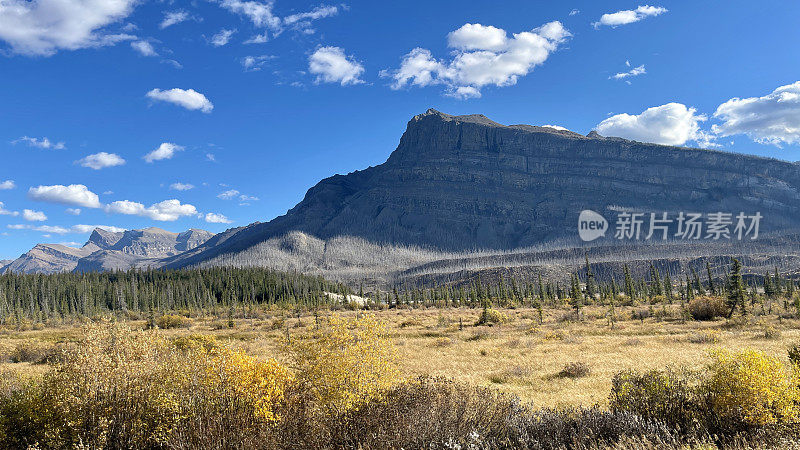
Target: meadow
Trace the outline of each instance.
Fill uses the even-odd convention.
[[[700,427],[694,435],[654,431],[637,422],[632,435],[581,430],[610,419],[603,415],[620,410],[619,387],[613,385],[627,370],[639,374],[701,373],[720,361],[720,352],[739,359],[751,351],[771,364],[790,368],[789,350],[800,343],[800,321],[791,309],[782,310],[778,301],[772,311],[694,321],[684,306],[663,304],[615,307],[612,322],[608,306],[584,306],[579,321],[570,306],[535,308],[406,307],[362,309],[354,305],[289,309],[271,306],[215,316],[175,312],[161,315],[129,314],[127,318],[110,316],[32,325],[8,325],[0,329],[0,369],[6,379],[45,379],[65,348],[85,347],[87,330],[121,327],[163,342],[211,342],[259,361],[272,361],[299,374],[295,346],[309,341],[309,337],[329,329],[333,320],[352,325],[364,320],[379,325],[381,344],[360,349],[347,355],[329,353],[361,342],[361,338],[321,341],[313,354],[356,374],[361,370],[375,348],[391,348],[391,363],[378,358],[376,365],[397,368],[385,385],[371,382],[368,374],[355,383],[381,387],[374,392],[398,386],[424,386],[437,392],[442,381],[461,398],[474,398],[446,408],[464,408],[484,397],[496,395],[512,404],[525,404],[541,428],[543,410],[558,415],[559,426],[581,414],[600,414],[604,419],[591,416],[570,432],[586,435],[590,441],[581,443],[571,433],[543,446],[539,441],[493,441],[487,437],[472,448],[510,448],[520,446],[531,448],[594,448],[639,446],[643,448],[693,448],[785,448],[796,443],[781,426],[798,423],[800,410],[800,383],[795,378],[794,400],[789,399],[791,412],[769,413],[747,426],[741,424],[725,428],[726,438],[711,438],[710,431]],[[315,446],[342,448],[416,448],[395,435],[367,444],[348,441],[313,441]],[[371,410],[369,404],[385,401],[379,395],[368,399],[352,396],[353,407],[336,408],[336,421],[346,420],[340,415]],[[238,442],[218,448],[293,448],[272,435],[270,445]],[[432,448],[464,448],[457,432],[436,430],[453,441],[451,446],[440,443]],[[323,372],[315,372],[325,385],[343,386],[329,381],[331,377],[351,375]],[[423,392],[423,403],[441,401],[442,393]],[[782,428],[778,434],[766,433],[764,426]],[[678,379],[668,381],[675,390],[684,381]],[[115,448],[101,439],[99,446]],[[619,433],[619,423],[611,427]]]

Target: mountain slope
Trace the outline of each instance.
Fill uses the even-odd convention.
[[[271,239],[297,231],[325,240],[338,236],[354,236],[373,243],[414,246],[456,252],[479,249],[508,250],[551,242],[569,242],[580,245],[575,234],[579,211],[590,208],[612,218],[621,207],[643,212],[762,212],[762,232],[794,229],[800,216],[800,166],[784,161],[723,152],[656,145],[600,136],[593,132],[586,136],[567,131],[524,125],[503,126],[481,115],[452,116],[431,110],[410,120],[397,148],[384,164],[345,175],[333,175],[309,189],[303,200],[286,214],[271,221],[228,230],[195,249],[164,260],[166,267],[184,267],[224,256],[225,261],[232,262],[236,254]]]
[[[193,248],[209,239],[213,234],[204,230],[191,229],[181,233],[174,233],[156,228],[118,232],[112,232],[96,228],[82,248],[75,248],[57,244],[39,244],[19,258],[0,268],[0,272],[5,271],[12,271],[16,273],[55,273],[74,270],[87,271],[126,269],[133,267],[159,266],[159,259],[175,255]]]

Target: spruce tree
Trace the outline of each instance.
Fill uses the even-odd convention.
[[[737,305],[740,305],[744,314],[745,310],[744,284],[741,274],[741,264],[738,259],[732,259],[732,267],[728,283],[728,292],[727,301],[729,309],[728,319],[730,318],[734,312]]]

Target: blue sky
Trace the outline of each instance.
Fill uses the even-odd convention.
[[[239,0],[181,2],[116,0],[0,0],[0,236],[0,258],[15,258],[38,242],[84,242],[94,224],[128,229],[156,226],[175,231],[201,227],[215,232],[277,217],[300,201],[306,190],[324,177],[382,163],[395,147],[409,118],[432,107],[451,114],[482,113],[499,122],[562,126],[583,134],[592,131],[667,144],[708,147],[800,161],[800,26],[800,3],[780,1],[664,2],[593,1],[411,2],[349,1],[345,4],[279,0],[273,3]]]

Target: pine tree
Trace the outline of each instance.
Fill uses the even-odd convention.
[[[590,266],[588,258],[588,252],[585,255],[585,265],[586,285],[585,289],[586,293],[586,297],[591,301],[594,301],[597,288],[593,273]]]
[[[576,313],[576,319],[580,321],[580,309],[582,305],[582,300],[583,296],[580,288],[579,279],[576,273],[572,275],[570,294],[570,303]]]
[[[728,291],[727,302],[730,309],[728,316],[730,318],[738,305],[742,308],[742,312],[745,313],[745,298],[744,285],[741,273],[742,266],[738,259],[732,259],[732,267],[729,278],[728,285]]]
[[[632,303],[635,298],[635,292],[633,282],[628,265],[626,263],[624,266],[624,285],[625,295],[629,298]]]
[[[708,281],[709,290],[712,295],[716,295],[716,293],[711,270],[710,264],[707,260],[706,263],[706,269]]]

